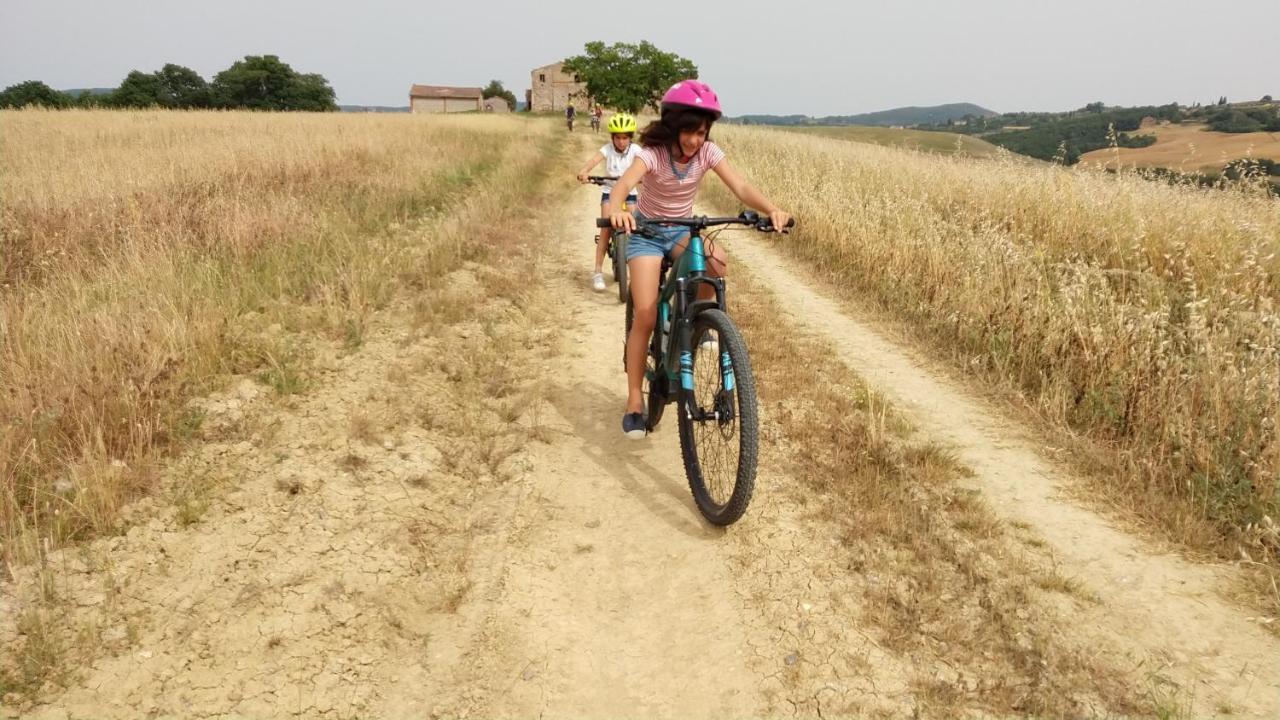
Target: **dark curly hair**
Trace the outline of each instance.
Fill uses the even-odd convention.
[[[707,139],[710,140],[710,131],[716,117],[710,112],[695,108],[671,107],[663,110],[659,120],[651,122],[640,134],[640,143],[647,148],[665,147],[670,148],[677,146],[680,132],[692,132],[705,127],[708,133]]]

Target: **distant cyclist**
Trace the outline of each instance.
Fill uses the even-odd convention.
[[[572,133],[574,121],[576,116],[576,108],[571,104],[566,107],[565,114],[568,130]]]
[[[592,112],[591,121],[592,130],[597,133],[600,128],[603,112],[603,108],[599,105],[595,105]]]
[[[620,112],[613,115],[608,122],[607,128],[612,140],[590,156],[577,175],[578,180],[583,183],[588,182],[588,173],[603,160],[607,177],[618,178],[630,167],[640,149],[633,141],[637,126],[634,116]],[[611,230],[607,228],[601,228],[596,245],[594,271],[591,282],[594,290],[600,293],[606,289],[602,266]],[[601,217],[608,217],[608,209],[614,181],[605,181],[601,202]],[[633,190],[626,198],[627,207],[634,206],[637,196]]]

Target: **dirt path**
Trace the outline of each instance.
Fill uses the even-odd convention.
[[[1118,530],[1100,516],[1065,499],[1059,490],[1070,482],[1070,472],[1040,455],[1032,438],[954,382],[912,359],[912,355],[845,311],[837,303],[809,286],[789,260],[760,240],[746,235],[734,238],[729,251],[773,291],[799,325],[828,339],[848,365],[897,405],[924,435],[953,446],[961,462],[974,471],[973,484],[997,513],[1010,522],[1026,524],[1046,540],[1066,575],[1084,582],[1102,601],[1095,610],[1082,613],[1080,631],[1134,645],[1137,657],[1154,676],[1168,676],[1191,693],[1196,716],[1234,712],[1250,717],[1280,717],[1280,643],[1217,593],[1225,585],[1224,570],[1149,550],[1142,542]]]
[[[514,640],[511,688],[488,709],[497,715],[567,717],[598,716],[690,717],[749,716],[764,710],[750,667],[750,626],[734,588],[722,531],[705,524],[695,510],[684,477],[674,432],[668,431],[637,443],[621,435],[621,309],[614,292],[593,294],[586,289],[584,242],[547,243],[561,251],[547,264],[554,294],[564,298],[557,320],[567,332],[551,392],[547,428],[555,439],[530,455],[529,496],[514,524],[522,529],[520,541],[510,546],[502,599],[491,608],[501,634]],[[590,235],[593,204],[579,201],[570,206],[563,235],[574,240]]]
[[[872,699],[898,684],[865,670],[830,687],[826,678],[850,670],[837,662],[818,669],[797,661],[804,649],[830,641],[857,651],[868,643],[845,639],[845,608],[809,607],[814,579],[804,533],[775,496],[761,501],[792,528],[756,525],[753,535],[769,547],[759,574],[740,574],[742,543],[701,521],[686,486],[673,424],[638,444],[622,437],[621,308],[613,294],[592,294],[586,285],[584,244],[595,211],[587,191],[578,189],[563,217],[554,217],[531,242],[543,286],[526,291],[495,267],[471,263],[448,276],[434,310],[403,301],[371,318],[358,348],[311,335],[289,340],[308,346],[316,368],[299,394],[281,398],[253,378],[193,404],[204,418],[201,441],[163,470],[170,493],[138,504],[129,514],[145,520],[125,534],[54,554],[50,573],[24,573],[3,599],[5,611],[26,612],[43,578],[51,580],[64,625],[41,639],[84,659],[59,688],[47,685],[40,705],[3,708],[30,717],[242,716],[259,717],[444,717],[495,716],[742,717],[776,713],[796,690]],[[0,640],[12,641],[26,631],[3,622]]]

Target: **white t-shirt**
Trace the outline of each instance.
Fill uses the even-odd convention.
[[[605,159],[605,175],[612,177],[621,177],[631,165],[633,161],[640,151],[639,145],[633,141],[628,147],[625,153],[619,153],[611,142],[605,144],[600,150]],[[611,189],[615,183],[612,181],[608,181],[605,186]]]

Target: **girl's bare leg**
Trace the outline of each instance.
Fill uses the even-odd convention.
[[[658,283],[662,258],[653,256],[639,256],[628,261],[628,276],[634,313],[632,326],[626,345],[628,396],[626,409],[628,413],[645,411],[642,389],[646,365],[647,347],[655,325],[658,294]]]

